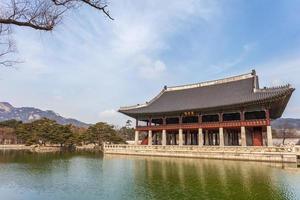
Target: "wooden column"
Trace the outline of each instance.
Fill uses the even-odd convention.
[[[202,122],[202,114],[199,114],[198,117],[198,123],[201,124]]]
[[[247,146],[246,139],[246,130],[244,126],[242,126],[241,129],[241,146]]]
[[[202,128],[199,128],[198,131],[198,146],[201,146],[202,148],[203,144],[203,132]]]
[[[223,113],[219,113],[219,122],[223,122]]]
[[[166,136],[166,132],[165,128],[162,132],[162,145],[166,145],[166,138],[167,140]]]
[[[219,146],[224,146],[224,140],[223,127],[220,127],[219,130]]]
[[[183,130],[181,129],[179,129],[179,146],[182,146],[183,144]]]
[[[265,109],[266,118],[268,123],[269,126],[270,124],[270,116],[269,109]]]
[[[136,130],[135,133],[135,143],[133,144],[138,145],[139,137],[139,131]]]
[[[148,133],[148,145],[152,145],[152,130],[149,130]]]
[[[163,125],[166,125],[166,117],[163,117]]]
[[[242,121],[246,120],[245,119],[245,114],[244,110],[241,110],[240,115],[241,122]]]

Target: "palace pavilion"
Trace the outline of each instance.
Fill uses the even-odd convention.
[[[258,77],[254,69],[252,72],[247,74],[216,80],[193,84],[171,87],[165,86],[161,92],[149,102],[128,107],[120,107],[119,112],[136,119],[135,144],[148,145],[175,145],[222,146],[273,146],[272,137],[271,121],[281,117],[294,90],[289,84],[284,86],[265,88],[260,88]],[[139,136],[142,133],[146,133],[140,143]]]

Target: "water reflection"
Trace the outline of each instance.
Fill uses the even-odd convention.
[[[289,166],[279,164],[243,162],[214,160],[147,157],[102,155],[95,153],[80,152],[72,153],[46,153],[40,154],[18,151],[0,152],[0,189],[1,199],[48,200],[58,199],[62,200],[97,199],[165,199],[296,199],[300,199],[300,170]]]
[[[286,165],[271,163],[263,163],[230,161],[180,158],[167,158],[149,157],[127,156],[126,159],[131,159],[134,163],[134,177],[138,188],[147,188],[147,193],[151,194],[152,199],[212,199],[294,199],[296,195],[294,189],[287,186],[287,183],[277,178],[282,175],[282,167],[292,167],[295,165]],[[120,159],[119,156],[106,155],[104,159]],[[299,177],[299,170],[297,174]]]
[[[95,189],[96,184],[90,185],[91,181],[89,180],[95,180],[99,181],[99,174],[95,173],[101,170],[101,160],[99,154],[85,153],[83,152],[74,154],[74,153],[63,152],[51,153],[34,153],[27,151],[0,151],[0,175],[1,179],[0,184],[0,193],[3,199],[28,199],[32,200],[37,199],[76,199],[76,192],[72,193],[71,191],[81,190],[87,187],[92,190]]]

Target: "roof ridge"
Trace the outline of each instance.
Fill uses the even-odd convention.
[[[277,86],[266,87],[260,88],[255,91],[262,92],[267,92],[271,90],[278,90],[287,88],[291,88],[291,84],[286,84]]]
[[[176,86],[167,87],[167,86],[164,87],[165,91],[172,91],[188,89],[200,87],[204,87],[214,85],[226,83],[236,81],[242,80],[250,78],[252,78],[257,75],[254,69],[251,73],[249,73],[233,76],[225,78],[213,80],[207,81],[191,84],[182,85]]]
[[[126,110],[139,108],[147,106],[154,102],[157,99],[165,92],[172,91],[180,90],[189,89],[200,87],[204,87],[207,86],[220,84],[225,83],[242,80],[255,77],[256,75],[255,69],[254,71],[253,69],[251,73],[242,74],[225,78],[208,81],[192,84],[183,85],[179,86],[174,86],[170,87],[164,86],[164,87],[158,95],[157,95],[149,101],[145,103],[141,104],[136,104],[136,105],[120,107],[119,111],[124,110]]]

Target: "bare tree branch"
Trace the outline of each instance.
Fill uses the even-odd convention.
[[[108,3],[104,0],[5,0],[0,3],[0,65],[5,66],[11,66],[16,62],[7,60],[3,58],[15,51],[15,46],[14,46],[10,36],[12,28],[12,26],[16,26],[27,27],[37,30],[47,31],[51,31],[59,24],[62,19],[65,12],[83,5],[86,5],[104,13],[109,19],[113,20],[109,13],[107,9]]]
[[[112,20],[114,20],[110,15],[108,10],[106,10],[107,6],[109,5],[105,4],[104,6],[101,0],[82,0],[82,3],[83,1],[86,5],[87,4],[92,7],[102,11],[104,14]]]
[[[13,41],[10,36],[11,32],[10,27],[2,24],[0,24],[0,66],[9,67],[13,66],[17,61],[13,61],[15,60],[9,58],[9,55],[14,52],[16,51],[15,45]]]
[[[100,0],[51,0],[53,1],[55,5],[60,6],[64,6],[68,8],[72,8],[75,5],[81,2],[88,5],[89,6],[98,10],[102,11],[109,19],[114,20],[107,9],[108,3],[106,1]]]

